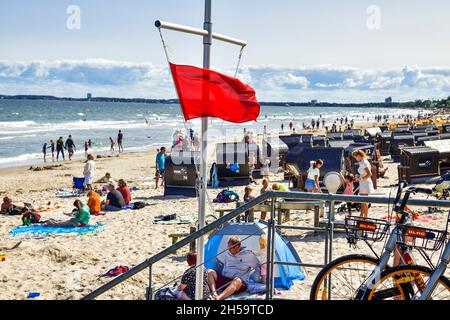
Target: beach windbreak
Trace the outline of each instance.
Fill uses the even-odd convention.
[[[170,65],[177,92],[184,115],[186,121],[198,118],[210,117],[214,117],[234,123],[242,123],[250,121],[256,121],[260,113],[260,105],[256,97],[256,93],[254,89],[235,78],[230,77],[214,71],[186,65],[177,65],[171,63]]]

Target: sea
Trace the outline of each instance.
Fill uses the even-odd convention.
[[[198,119],[185,123],[180,106],[175,104],[124,103],[110,102],[29,100],[17,100],[1,99],[0,104],[0,168],[43,163],[42,150],[43,144],[51,140],[56,141],[61,136],[65,139],[71,134],[77,147],[75,158],[84,158],[84,142],[91,138],[93,144],[90,153],[108,155],[110,148],[109,136],[116,140],[118,131],[122,130],[124,137],[123,144],[126,152],[155,150],[163,146],[172,146],[174,132],[179,129],[185,132],[191,128],[198,133],[202,122]],[[397,117],[406,114],[417,115],[418,110],[412,110],[393,108],[325,107],[295,107],[287,106],[262,106],[259,121],[242,124],[233,124],[217,119],[211,119],[209,123],[208,138],[215,139],[242,135],[244,129],[256,134],[263,133],[265,125],[267,132],[279,132],[283,123],[286,130],[291,120],[297,129],[301,129],[302,121],[309,125],[312,119],[325,118],[329,127],[338,118],[347,117],[357,122],[373,120],[375,115],[388,115]]]

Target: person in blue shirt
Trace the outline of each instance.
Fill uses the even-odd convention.
[[[159,180],[161,179],[162,181],[161,186],[164,186],[165,163],[166,159],[166,148],[162,147],[158,153],[156,157],[156,188],[154,189],[158,189]]]

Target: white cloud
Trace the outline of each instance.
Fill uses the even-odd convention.
[[[388,96],[393,96],[394,100],[408,100],[446,97],[450,95],[450,68],[421,68],[417,66],[408,66],[394,70],[379,70],[361,69],[328,65],[307,67],[267,65],[253,66],[246,65],[240,70],[239,79],[255,87],[259,99],[263,101],[306,101],[311,100],[347,102],[381,101]],[[0,61],[0,94],[38,94],[80,97],[91,91],[95,96],[161,98],[172,98],[176,96],[171,77],[167,66],[148,63],[137,63],[91,59],[80,61],[71,60],[16,62]],[[220,71],[233,75],[235,71],[230,69]]]

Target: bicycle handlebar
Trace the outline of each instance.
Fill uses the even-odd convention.
[[[394,202],[394,208],[400,201],[403,189],[409,184],[404,180],[399,182],[396,196]]]
[[[416,193],[420,193],[428,195],[430,195],[434,192],[430,189],[424,188],[412,187],[410,188],[408,188],[407,192]]]
[[[399,204],[401,196],[403,189],[407,184],[405,181],[401,181],[398,186],[398,190],[394,205],[393,210],[398,213],[401,213],[402,215],[400,219],[400,223],[403,223],[406,218],[408,215],[408,213],[404,211],[408,201],[411,194],[421,193],[429,195],[433,193],[431,189],[416,187],[410,187],[406,189],[403,199],[401,199],[401,203]]]

